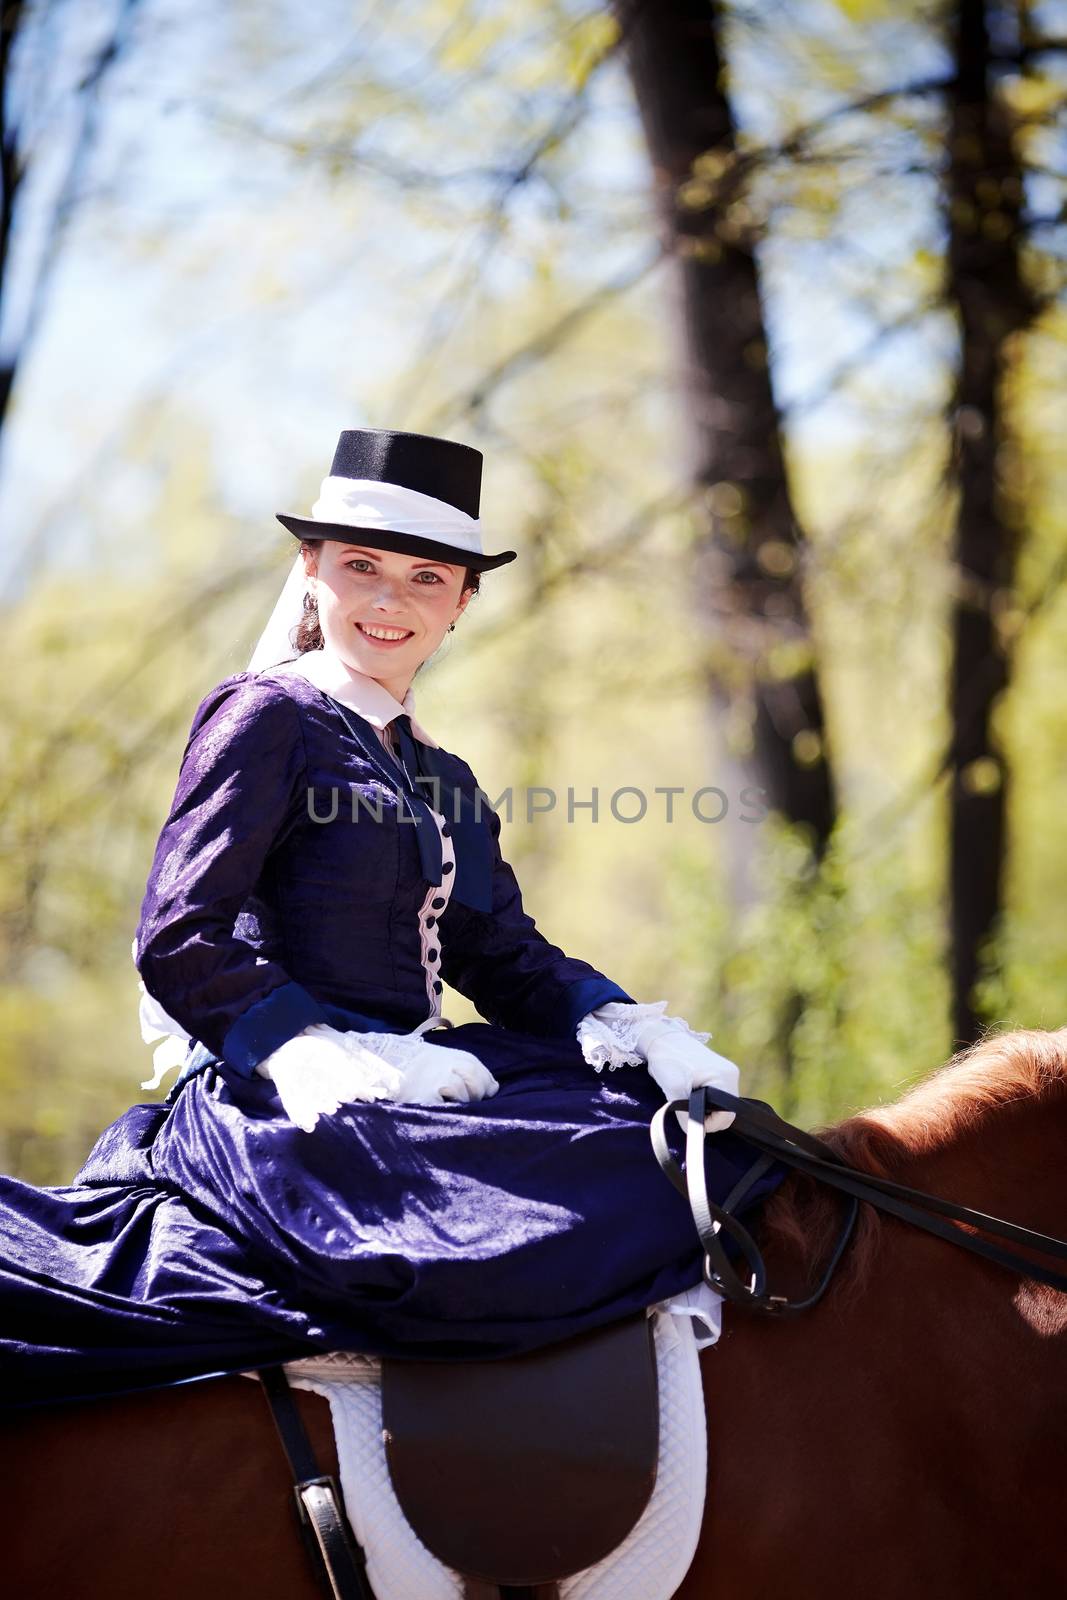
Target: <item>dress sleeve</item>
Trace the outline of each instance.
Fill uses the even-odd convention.
[[[170,812],[156,845],[134,946],[135,963],[148,992],[179,1024],[237,1071],[250,1076],[260,1061],[311,1023],[329,1021],[324,1010],[277,962],[265,959],[234,933],[236,919],[255,887],[269,855],[298,819],[305,792],[307,768],[298,708],[282,687],[242,675],[223,682],[202,702],[195,715]]]
[[[471,1000],[489,1023],[540,1036],[574,1038],[577,1023],[590,1010],[608,1001],[631,1001],[629,994],[587,962],[569,956],[545,938],[524,908],[515,874],[500,852],[500,817],[489,805],[485,806],[492,847],[492,911],[475,911],[452,900],[441,922],[441,975],[447,983]]]

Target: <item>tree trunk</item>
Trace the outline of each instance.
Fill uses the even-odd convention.
[[[988,0],[961,0],[955,20],[955,78],[951,87],[947,196],[949,223],[948,294],[960,317],[960,359],[952,406],[959,499],[953,552],[956,579],[952,603],[950,867],[950,952],[956,1044],[964,1045],[976,1038],[980,1025],[973,989],[982,969],[983,951],[1001,912],[1006,848],[1007,764],[992,727],[993,711],[1009,680],[1009,656],[996,624],[1014,584],[1018,519],[1003,484],[1012,481],[1005,469],[1012,448],[1004,404],[1004,381],[1013,361],[1013,339],[1034,319],[1034,302],[1022,280],[1019,255],[1022,182],[1007,108],[991,83]]]
[[[718,41],[719,16],[708,0],[613,0],[653,169],[660,220],[677,263],[678,316],[692,482],[704,488],[701,534],[694,550],[694,588],[709,704],[718,722],[741,734],[732,751],[739,780],[763,788],[769,807],[806,829],[816,860],[822,857],[836,816],[821,697],[801,581],[804,542],[791,503],[771,382],[754,247]],[[744,901],[751,897],[751,850],[742,850],[743,836],[754,832],[739,825],[730,841],[735,894]]]

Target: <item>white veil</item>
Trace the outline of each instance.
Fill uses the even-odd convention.
[[[303,602],[307,587],[303,555],[298,551],[270,616],[256,644],[246,670],[251,673],[263,671],[293,657],[295,653],[291,635],[303,617]]]

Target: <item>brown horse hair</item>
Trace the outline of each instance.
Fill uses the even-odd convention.
[[[915,1085],[898,1102],[851,1116],[837,1125],[814,1131],[841,1159],[861,1172],[883,1177],[897,1177],[902,1162],[934,1155],[982,1124],[990,1114],[1014,1101],[1044,1096],[1067,1087],[1067,1029],[1050,1030],[1020,1028],[996,1034],[989,1031]],[[794,1173],[767,1199],[761,1218],[759,1234],[789,1247],[807,1270],[826,1259],[843,1222],[843,1196],[801,1173]],[[858,1296],[867,1282],[883,1231],[883,1215],[865,1202],[860,1207],[855,1234],[836,1273],[834,1287],[850,1300]]]

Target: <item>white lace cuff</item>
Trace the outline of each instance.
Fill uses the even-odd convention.
[[[640,1026],[654,1019],[674,1028],[684,1030],[705,1045],[713,1035],[692,1029],[682,1018],[664,1015],[668,1000],[647,1003],[609,1002],[595,1009],[582,1018],[577,1027],[576,1036],[585,1059],[597,1072],[646,1063],[646,1058],[637,1045],[637,1035]]]
[[[281,1051],[287,1053],[283,1059],[300,1064],[304,1039],[331,1038],[342,1050],[347,1049],[354,1058],[370,1055],[403,1072],[435,1047],[426,1044],[423,1035],[432,1026],[439,1026],[441,1018],[435,1016],[428,1018],[408,1033],[398,1034],[382,1031],[337,1030],[320,1023],[310,1024],[283,1044],[276,1053],[260,1063],[256,1071],[269,1078],[271,1065]],[[365,1066],[373,1072],[373,1063],[365,1060]]]
[[[432,1027],[440,1026],[441,1018],[436,1016],[428,1018],[408,1033],[398,1034],[387,1032],[360,1032],[349,1035],[361,1046],[403,1072],[435,1047],[426,1044],[423,1034]]]

